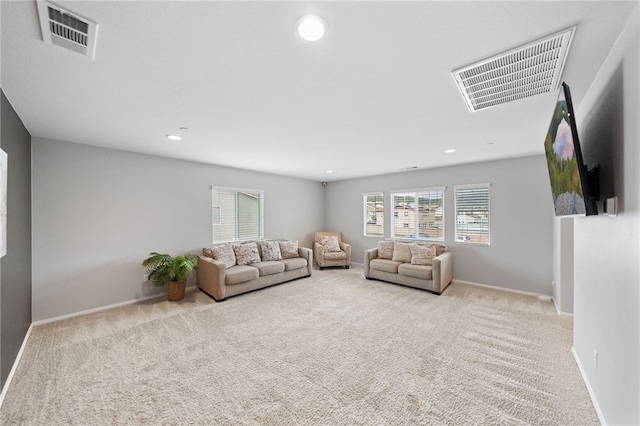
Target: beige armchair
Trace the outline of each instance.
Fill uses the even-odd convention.
[[[325,267],[341,266],[348,269],[350,265],[351,253],[351,245],[343,242],[340,232],[316,232],[314,240],[314,258],[318,266],[321,270]]]

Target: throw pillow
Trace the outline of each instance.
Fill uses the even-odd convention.
[[[222,245],[214,246],[203,248],[203,254],[214,259],[225,263],[226,268],[236,265],[236,259],[234,251],[230,244],[226,244]]]
[[[439,256],[444,253],[447,249],[445,245],[439,244],[434,244],[436,251],[436,256]]]
[[[428,245],[418,244],[410,244],[411,260],[411,264],[418,265],[432,265],[433,258],[437,257],[436,256],[436,247],[432,244]]]
[[[336,236],[326,236],[321,239],[321,244],[323,247],[325,252],[339,252],[341,251],[338,240]]]
[[[260,246],[262,253],[262,261],[278,261],[282,259],[280,248],[278,241],[260,241]]]
[[[378,258],[383,259],[387,259],[391,260],[393,258],[394,242],[392,241],[385,240],[383,241],[379,241],[377,245],[378,253]]]
[[[405,262],[407,263],[411,261],[411,252],[409,246],[411,244],[394,241],[394,246],[392,260],[394,261]]]
[[[251,263],[257,263],[261,261],[255,241],[250,243],[234,245],[233,248],[236,258],[237,265],[247,265]]]
[[[280,247],[281,255],[283,259],[299,257],[298,250],[298,240],[294,241],[278,241]]]

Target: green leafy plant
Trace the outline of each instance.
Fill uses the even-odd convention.
[[[155,284],[161,286],[171,281],[185,282],[189,274],[197,268],[197,256],[190,254],[173,257],[167,254],[152,252],[149,257],[142,262],[142,266],[147,267],[148,276],[149,280]]]

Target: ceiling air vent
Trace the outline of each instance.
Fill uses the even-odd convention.
[[[575,26],[495,56],[453,71],[453,75],[465,101],[470,111],[473,112],[527,97],[556,90],[559,86],[565,61],[575,28]]]
[[[97,24],[76,14],[47,1],[38,0],[37,3],[39,18],[44,42],[56,45],[81,54],[94,60],[97,29]]]

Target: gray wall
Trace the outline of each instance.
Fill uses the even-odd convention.
[[[575,252],[574,297],[574,349],[595,399],[604,423],[612,425],[640,425],[640,195],[639,190],[640,138],[639,119],[640,115],[639,14],[637,6],[635,11],[577,111],[578,129],[585,159],[589,165],[602,164],[606,186],[612,183],[619,202],[619,213],[617,217],[604,216],[577,218],[574,223]],[[598,354],[597,368],[594,359],[594,349]]]
[[[544,155],[535,156],[378,176],[329,183],[326,188],[326,229],[341,231],[346,241],[352,244],[352,258],[354,262],[363,263],[365,249],[375,247],[379,238],[363,236],[363,193],[384,191],[387,212],[390,191],[438,186],[445,186],[445,242],[454,255],[454,279],[549,295],[552,295],[552,222],[553,214],[549,181]],[[487,247],[454,242],[454,204],[453,185],[491,183],[490,203],[491,245]],[[390,218],[387,214],[385,221],[385,236],[390,237]]]
[[[31,137],[2,91],[1,96],[1,121],[0,146],[8,154],[7,245],[7,255],[0,260],[0,388],[3,387],[30,326],[31,322],[32,271],[31,222]]]
[[[175,255],[187,252],[200,252],[202,247],[211,244],[211,185],[265,190],[265,238],[297,239],[302,246],[311,247],[313,232],[323,226],[323,196],[321,183],[248,171],[99,148],[66,142],[33,138],[33,316],[34,322],[119,303],[160,292],[142,281],[143,269],[139,264],[153,250]]]

